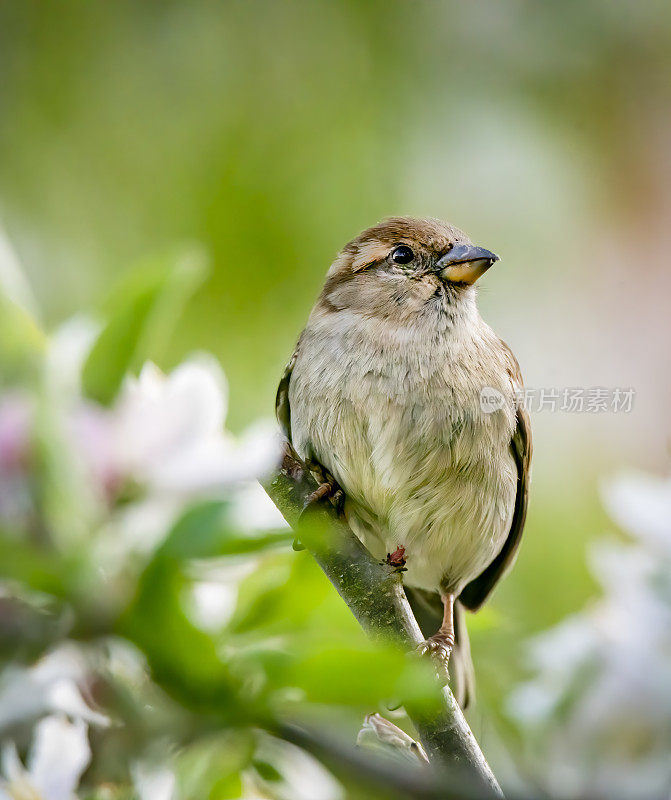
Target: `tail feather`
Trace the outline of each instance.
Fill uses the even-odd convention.
[[[449,667],[453,692],[458,703],[464,710],[475,703],[475,676],[468,633],[465,616],[465,610],[462,604],[457,600],[454,607],[455,645],[450,657]]]

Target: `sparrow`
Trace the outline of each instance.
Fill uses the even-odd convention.
[[[529,416],[518,400],[524,390],[519,364],[509,348],[481,318],[476,305],[476,282],[499,259],[493,252],[473,244],[464,232],[439,220],[392,217],[364,231],[342,248],[328,271],[324,285],[279,384],[276,405],[277,416],[286,437],[321,482],[318,497],[344,492],[343,513],[354,533],[374,556],[403,571],[403,584],[426,640],[421,650],[449,665],[458,701],[465,707],[473,696],[473,672],[463,610],[480,608],[516,557],[526,517],[532,444]]]

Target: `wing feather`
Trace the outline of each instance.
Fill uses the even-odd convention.
[[[298,355],[300,343],[300,338],[286,366],[277,390],[275,408],[277,420],[287,440],[292,444],[291,427],[291,412],[289,398],[289,386],[294,366]]]
[[[463,589],[459,598],[464,606],[470,610],[475,611],[485,602],[500,579],[513,565],[520,544],[527,511],[530,476],[530,464],[532,452],[532,441],[529,415],[523,405],[518,405],[516,428],[511,439],[511,449],[517,468],[517,489],[513,516],[509,534],[500,552],[485,570]],[[502,342],[510,358],[510,378],[517,393],[523,391],[523,382],[518,362],[506,344]]]

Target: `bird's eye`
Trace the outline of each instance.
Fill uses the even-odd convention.
[[[398,264],[407,264],[413,260],[414,254],[411,248],[405,245],[400,245],[392,252],[391,257],[394,262]]]

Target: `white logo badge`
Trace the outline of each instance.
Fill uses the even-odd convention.
[[[505,398],[503,394],[495,388],[486,386],[480,390],[480,406],[483,413],[490,414],[504,407],[505,403]]]

